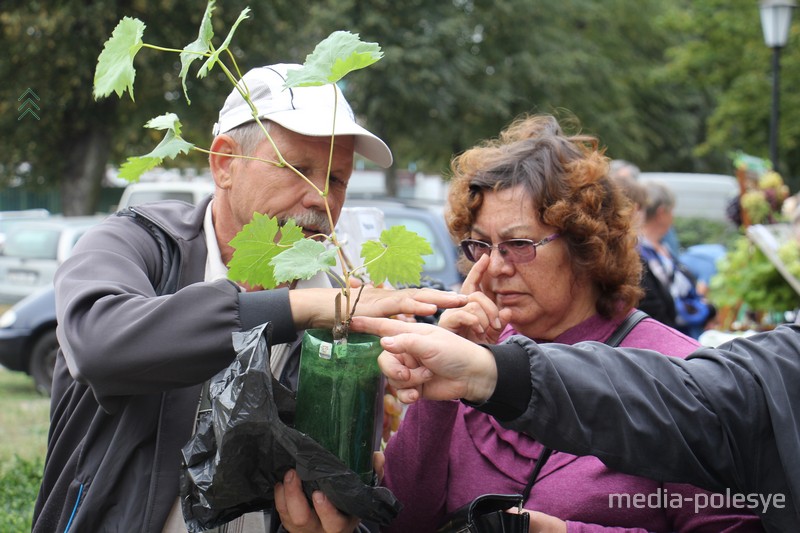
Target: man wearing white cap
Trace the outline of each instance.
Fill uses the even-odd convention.
[[[285,220],[292,217],[308,234],[329,233],[322,200],[313,188],[286,167],[251,159],[255,157],[277,162],[280,156],[321,188],[326,178],[334,111],[337,115],[328,202],[335,222],[341,209],[356,152],[384,167],[392,164],[392,153],[380,139],[358,125],[343,95],[329,86],[283,89],[285,74],[296,65],[273,65],[248,72],[241,83],[246,86],[276,146],[272,146],[255,123],[251,110],[235,90],[226,101],[215,127],[210,166],[216,185],[215,194],[194,206],[178,201],[155,202],[117,213],[86,234],[56,274],[56,301],[60,347],[53,378],[50,433],[44,475],[33,518],[33,532],[133,531],[159,533],[186,530],[178,504],[181,448],[191,437],[202,384],[235,358],[231,335],[270,321],[275,352],[296,339],[298,331],[312,327],[332,327],[335,289],[321,286],[325,280],[313,280],[309,288],[246,291],[227,279],[227,264],[234,252],[228,243],[257,212]],[[287,531],[352,531],[357,519],[339,514],[321,493],[314,493],[314,510],[306,503],[292,470],[276,490],[276,504]],[[435,313],[437,307],[453,307],[465,303],[458,295],[425,289],[396,291],[366,289],[360,298],[359,313],[377,316]],[[265,524],[251,524],[237,523],[237,531],[265,531]],[[283,357],[284,376],[295,358]]]

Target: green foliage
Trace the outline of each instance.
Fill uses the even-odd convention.
[[[207,57],[196,76],[203,79],[215,65],[220,65],[234,86],[239,87],[233,73],[240,72],[234,59],[232,68],[226,67],[220,57],[223,52],[228,52],[235,32],[241,22],[249,17],[250,9],[245,8],[234,23],[220,47],[215,49],[211,41],[213,34],[212,17],[215,1],[210,0],[203,15],[197,39],[181,50],[156,47],[142,42],[145,24],[137,19],[125,17],[120,21],[98,57],[94,82],[94,94],[96,98],[103,98],[114,92],[120,97],[128,90],[133,100],[133,83],[137,74],[133,62],[137,52],[144,46],[180,54],[181,68],[179,75],[188,102],[190,102],[186,88],[186,79],[192,62],[202,57]],[[301,69],[288,72],[286,86],[323,85],[338,81],[351,71],[364,68],[379,60],[383,55],[377,43],[365,43],[350,32],[336,31],[318,45]],[[154,150],[143,156],[131,157],[122,165],[119,176],[130,181],[137,181],[143,173],[160,165],[167,158],[173,159],[180,154],[186,154],[195,146],[181,138],[181,124],[174,112],[149,120],[145,127],[167,131],[164,138]],[[240,90],[244,98],[249,101],[250,96],[246,88]]]
[[[758,12],[758,3],[751,0],[697,0],[683,3],[682,14],[672,19],[674,32],[685,36],[680,43],[669,50],[670,61],[666,70],[673,80],[681,85],[702,87],[709,100],[708,116],[702,137],[697,139],[695,153],[702,158],[713,152],[724,152],[737,149],[763,157],[768,157],[769,118],[771,106],[771,50],[764,44]],[[789,172],[777,168],[783,175],[796,175],[800,169],[800,153],[797,149],[800,127],[794,115],[800,111],[800,98],[792,89],[800,79],[797,67],[800,56],[797,52],[796,30],[792,30],[781,60],[781,119],[779,137],[782,160]],[[792,26],[797,27],[796,16]]]
[[[0,187],[12,184],[26,188],[53,189],[63,182],[66,190],[72,176],[72,167],[77,160],[86,163],[80,142],[91,142],[102,155],[108,152],[102,148],[108,138],[104,131],[112,121],[111,105],[95,105],[90,90],[93,73],[94,60],[110,30],[103,25],[108,15],[98,6],[68,0],[56,3],[26,2],[4,2],[0,14],[0,80],[0,137],[6,140],[0,153]],[[18,98],[29,87],[39,96],[40,120],[18,120]],[[92,138],[90,125],[95,122],[104,133]],[[85,187],[79,194],[91,200],[93,191]],[[97,189],[100,182],[97,174]]]
[[[232,259],[229,264],[229,278],[268,288],[274,288],[279,283],[275,278],[274,266],[271,261],[277,255],[303,238],[302,230],[291,220],[279,229],[277,218],[255,213],[252,221],[248,224],[229,242],[235,249]],[[280,239],[275,241],[280,229]]]
[[[195,146],[181,138],[181,122],[174,113],[168,113],[150,120],[144,127],[159,130],[166,130],[166,134],[157,147],[144,156],[130,157],[122,166],[119,173],[120,177],[132,182],[138,180],[143,173],[162,164],[163,160],[167,158],[173,159],[180,154],[187,154]]]
[[[181,67],[179,75],[186,99],[190,104],[186,79],[191,65],[196,59],[207,58],[196,75],[200,78],[206,77],[213,67],[218,64],[232,77],[220,59],[221,53],[230,52],[231,40],[240,23],[249,17],[250,9],[245,8],[234,23],[220,47],[215,49],[211,41],[214,35],[212,21],[215,2],[210,0],[202,18],[197,39],[181,50],[167,49],[144,43],[142,39],[145,28],[143,21],[125,16],[117,25],[98,58],[94,81],[94,98],[103,98],[115,92],[119,97],[127,90],[133,100],[133,85],[136,75],[133,58],[143,46],[180,53]],[[173,112],[151,119],[146,125],[149,129],[166,130],[165,137],[155,149],[143,156],[129,157],[120,170],[119,176],[130,181],[137,181],[143,173],[160,165],[167,158],[173,159],[180,154],[187,154],[195,146],[181,138],[181,122]]]
[[[212,20],[212,15],[216,3],[212,0],[208,2],[207,7],[203,16],[198,34],[198,39],[194,41],[185,47],[180,55],[181,65],[179,76],[182,82],[183,91],[188,104],[191,104],[186,83],[186,78],[192,63],[209,53],[212,47],[211,40],[214,35]],[[203,71],[197,73],[200,78]]]
[[[281,228],[276,219],[255,212],[253,219],[229,242],[235,251],[229,264],[229,278],[253,286],[268,288],[299,279],[308,279],[322,271],[329,272],[336,264],[339,245],[334,231],[328,238],[332,248],[318,241],[304,239],[302,231],[291,219]],[[94,93],[101,97],[115,91],[119,97],[127,90],[133,95],[133,83],[136,73],[132,60],[140,48],[146,46],[167,52],[179,52],[181,60],[180,78],[186,94],[186,81],[191,64],[198,57],[207,57],[197,76],[204,77],[217,64],[257,115],[248,88],[239,83],[240,70],[234,57],[229,54],[232,65],[226,66],[220,55],[229,50],[235,30],[250,14],[248,7],[242,11],[219,48],[215,49],[211,41],[213,37],[212,18],[215,2],[210,0],[202,18],[197,40],[182,49],[156,47],[142,42],[145,25],[140,20],[126,17],[119,23],[98,59]],[[286,87],[333,84],[352,71],[364,68],[378,61],[383,55],[377,43],[366,43],[350,32],[336,31],[317,45],[301,68],[288,72]],[[424,262],[421,256],[432,253],[430,245],[422,238],[402,227],[383,232],[380,242],[365,243],[362,254],[367,260],[366,269],[374,283],[418,283]],[[128,158],[119,175],[135,182],[143,172],[160,164],[164,159],[187,153],[195,147],[181,138],[181,124],[176,114],[167,113],[149,121],[145,127],[166,131],[165,137],[157,147],[145,156]],[[342,290],[349,303],[349,272],[343,264]],[[328,185],[321,191],[305,175],[292,169],[326,200]],[[278,162],[262,161],[284,167],[283,159],[278,153]],[[331,124],[331,143],[333,138],[335,124]],[[330,227],[335,226],[328,209]],[[265,137],[271,141],[268,131],[264,129]]]
[[[312,53],[308,55],[302,69],[296,69],[287,73],[286,87],[307,86],[319,86],[338,82],[346,75],[353,71],[367,67],[381,59],[383,55],[377,43],[366,43],[360,40],[358,35],[343,31],[336,31],[318,45]]]
[[[734,243],[724,258],[719,261],[717,274],[711,279],[709,287],[709,298],[717,307],[733,307],[743,303],[752,311],[779,312],[795,309],[800,303],[800,299],[793,289],[764,254],[747,237],[742,235]]]
[[[0,531],[7,532],[30,531],[34,504],[42,476],[49,422],[49,398],[38,393],[30,376],[20,372],[13,372],[0,368],[0,427],[2,431],[0,442]]]
[[[42,477],[43,467],[43,459],[39,458],[30,460],[15,456],[10,464],[5,464],[0,472],[0,531],[30,531],[34,507]]]
[[[135,77],[135,70],[133,66],[134,57],[143,45],[142,38],[145,27],[144,23],[137,19],[125,17],[120,22],[113,32],[111,37],[106,43],[98,59],[94,80],[94,95],[96,99],[107,97],[113,90],[120,98],[127,89],[133,101],[133,85]]]
[[[8,140],[0,151],[0,187],[13,187],[38,194],[58,190],[61,201],[60,209],[66,214],[91,214],[101,207],[101,184],[108,168],[113,168],[132,154],[144,154],[159,142],[161,135],[156,132],[142,135],[141,125],[163,112],[166,106],[180,116],[187,115],[184,123],[184,137],[194,139],[201,145],[210,140],[210,126],[216,119],[220,104],[231,88],[228,79],[216,71],[202,81],[202,91],[195,90],[200,82],[193,76],[186,80],[186,89],[193,94],[191,114],[187,114],[188,105],[182,98],[181,80],[177,75],[180,64],[174,54],[154,54],[142,49],[136,54],[135,103],[129,97],[95,100],[92,90],[97,61],[105,43],[122,17],[127,16],[145,21],[169,21],[164,24],[148,25],[145,38],[153,43],[178,42],[182,45],[196,39],[203,12],[197,0],[166,0],[156,3],[100,0],[89,3],[77,0],[61,0],[54,2],[7,0],[0,11],[0,80],[0,137]],[[271,20],[269,48],[264,45],[264,28],[242,26],[236,36],[238,45],[253,50],[247,61],[254,65],[291,56],[293,47],[305,45],[305,36],[297,22],[303,12],[269,4],[259,7],[260,13]],[[214,28],[229,26],[249,0],[227,0],[215,10]],[[29,87],[39,96],[39,121],[28,116],[18,121],[18,97]],[[196,151],[169,164],[176,167],[204,168],[208,156]],[[230,53],[241,59],[241,48],[234,46]]]
[[[693,245],[715,243],[721,244],[727,247],[733,244],[733,243],[740,234],[731,222],[709,220],[701,218],[691,217],[676,217],[673,222],[681,248],[688,248]]]
[[[250,10],[249,8],[245,8],[234,23],[222,44],[219,48],[213,51],[198,72],[198,77],[205,77],[212,68],[217,64],[221,64],[220,55],[224,52],[228,51],[231,41],[236,30],[241,22],[249,17]],[[211,2],[205,12],[211,14]],[[205,19],[202,27],[201,25],[201,33],[206,25]]]
[[[386,54],[385,60],[348,85],[348,91],[362,105],[356,110],[395,149],[398,169],[410,164],[426,172],[446,172],[451,157],[482,139],[493,137],[513,118],[521,113],[552,112],[565,118],[576,117],[582,131],[597,134],[613,156],[633,160],[646,169],[699,171],[727,163],[723,156],[698,162],[691,149],[703,136],[703,120],[709,111],[703,87],[690,81],[678,84],[663,72],[668,50],[688,38],[666,23],[682,13],[682,6],[656,0],[633,1],[629,0],[540,2],[525,0],[499,0],[492,2],[446,2],[426,0],[403,2],[376,0],[368,5],[354,0],[322,0],[309,9],[309,25],[324,28],[346,27],[380,42]],[[716,171],[730,170],[721,166]]]
[[[395,226],[382,232],[380,242],[372,241],[365,242],[362,248],[361,257],[365,259],[365,266],[373,283],[380,284],[387,280],[394,285],[412,285],[419,284],[421,272],[424,262],[422,256],[432,254],[432,248],[426,240],[415,233],[407,230],[404,226]]]
[[[213,67],[218,64],[222,65],[220,55],[224,52],[228,52],[233,35],[241,22],[249,17],[250,8],[245,8],[234,23],[220,47],[216,50],[211,42],[213,35],[213,28],[211,20],[215,2],[211,0],[208,4],[202,19],[198,39],[180,50],[168,50],[144,43],[142,39],[145,27],[143,22],[135,18],[125,17],[120,21],[98,57],[94,81],[94,98],[103,98],[114,92],[119,96],[127,90],[133,100],[133,84],[136,72],[133,62],[138,51],[144,46],[167,51],[179,52],[181,63],[180,77],[188,102],[188,92],[186,88],[186,80],[191,62],[206,56],[206,60],[197,73],[198,78],[206,77]]]
[[[740,200],[742,208],[749,216],[749,222],[752,224],[760,224],[766,222],[772,210],[770,205],[762,191],[755,190],[751,190],[743,193]]]
[[[296,242],[293,247],[272,258],[270,264],[274,269],[275,280],[279,283],[286,283],[298,279],[309,279],[321,271],[329,272],[336,264],[337,250],[333,248],[329,249],[322,242],[304,239]]]
[[[299,279],[309,279],[320,271],[331,272],[336,265],[337,250],[317,241],[304,239],[301,229],[291,219],[280,228],[276,219],[256,213],[252,222],[246,225],[243,229],[230,243],[235,249],[230,265],[229,278],[266,288],[273,288],[280,284]],[[361,257],[365,259],[365,264],[360,268],[366,270],[373,283],[380,284],[388,280],[392,285],[419,284],[423,262],[422,256],[433,253],[430,245],[425,239],[401,226],[395,226],[382,232],[380,241],[367,241],[362,245]],[[280,240],[276,244],[275,239],[280,233]]]
[[[598,135],[612,157],[630,159],[646,170],[662,170],[730,173],[729,150],[740,149],[767,157],[771,90],[771,52],[762,42],[757,5],[751,0],[700,0],[688,1],[630,0],[538,2],[507,0],[487,2],[424,0],[394,1],[318,0],[298,9],[296,0],[276,0],[254,4],[251,16],[268,24],[242,24],[228,50],[245,68],[297,57],[333,31],[344,28],[381,44],[385,56],[380,63],[347,81],[345,91],[357,114],[395,150],[395,170],[410,167],[427,172],[444,171],[452,155],[496,133],[518,113],[542,111],[577,116],[584,131]],[[226,35],[250,0],[225,0],[202,11],[195,0],[167,0],[158,3],[66,0],[51,3],[8,0],[0,11],[0,79],[11,81],[0,86],[0,137],[14,140],[0,152],[0,178],[31,187],[59,187],[88,212],[94,212],[84,179],[99,182],[106,164],[117,164],[133,153],[146,153],[159,139],[141,135],[140,126],[167,106],[185,119],[186,138],[205,140],[230,85],[224,73],[213,69],[203,80],[203,91],[194,91],[200,80],[187,74],[200,54],[210,53],[213,35]],[[167,23],[147,27],[148,43],[186,42],[180,63],[170,54],[137,53],[136,101],[94,101],[89,91],[101,46],[123,15]],[[800,164],[800,93],[791,89],[800,83],[797,29],[782,53],[780,151],[785,179],[796,191]],[[43,121],[17,120],[17,98],[29,86],[42,98]],[[202,167],[207,159],[195,151],[172,165]],[[31,170],[19,171],[18,164],[27,161]],[[192,116],[185,113],[191,92]]]
[[[778,256],[789,272],[796,278],[800,279],[800,243],[795,240],[790,240],[780,245],[777,251]]]

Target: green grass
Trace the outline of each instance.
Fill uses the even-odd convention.
[[[30,530],[34,503],[39,488],[46,449],[49,411],[49,399],[37,393],[31,378],[23,373],[7,371],[0,366],[0,450],[0,532],[18,532]]]
[[[38,393],[31,377],[23,373],[0,369],[0,425],[3,437],[0,441],[0,470],[17,455],[26,460],[45,457],[46,443],[49,424],[49,398]]]
[[[43,459],[26,460],[17,456],[9,463],[4,464],[3,472],[0,476],[0,531],[7,532],[22,532],[31,530],[33,510],[35,501],[41,481],[41,476],[43,465]]]

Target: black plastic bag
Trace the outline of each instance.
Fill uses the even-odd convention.
[[[387,488],[368,486],[339,459],[308,436],[287,425],[283,420],[290,420],[294,402],[294,395],[271,376],[269,364],[269,346],[270,324],[233,335],[237,356],[229,366],[210,380],[201,405],[195,434],[182,449],[181,495],[183,514],[189,531],[195,533],[221,525],[245,513],[271,508],[274,501],[274,486],[290,468],[295,468],[309,497],[314,490],[321,490],[340,511],[386,526],[398,515],[401,505]]]

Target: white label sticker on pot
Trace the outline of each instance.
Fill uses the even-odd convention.
[[[320,344],[319,351],[319,357],[325,359],[331,359],[332,349],[332,344],[330,343],[324,342]]]

